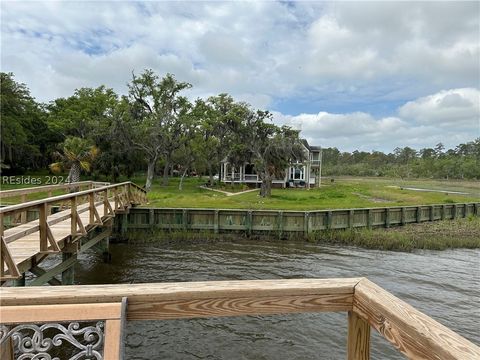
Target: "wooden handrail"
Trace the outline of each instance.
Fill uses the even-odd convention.
[[[2,246],[0,250],[0,277],[3,281],[7,278],[18,278],[20,275],[16,266],[8,250],[7,244],[19,239],[38,230],[39,234],[39,244],[40,254],[45,254],[61,251],[59,247],[52,231],[50,225],[70,218],[70,236],[73,240],[79,235],[83,236],[87,234],[87,226],[103,225],[103,221],[96,208],[99,202],[95,202],[95,194],[103,194],[102,202],[106,210],[103,215],[106,219],[114,215],[114,211],[127,209],[132,204],[138,202],[138,197],[133,195],[138,195],[139,188],[134,187],[135,191],[131,191],[132,186],[130,181],[123,183],[110,185],[97,188],[48,198],[0,208],[0,238]],[[26,225],[19,227],[18,231],[10,229],[8,235],[5,235],[4,220],[4,216],[13,216],[19,212],[24,213],[28,210],[34,208],[39,210],[39,219],[30,226]],[[53,219],[49,220],[50,210],[49,204],[67,200],[70,202],[70,214],[61,214]],[[79,214],[84,211],[89,211],[88,224],[84,225]],[[109,196],[109,190],[113,190],[114,194],[115,209],[111,209]],[[87,198],[87,205],[79,209],[79,204],[84,196]],[[5,275],[5,262],[8,267],[9,274]],[[144,199],[145,191],[141,189],[141,194]]]
[[[91,189],[68,194],[60,195],[48,198],[26,202],[26,203],[11,205],[0,208],[0,214],[6,214],[11,212],[22,211],[37,207],[42,204],[46,203],[48,204],[67,200],[71,200],[72,197],[79,197],[88,195],[92,193],[99,193],[103,191],[121,187],[124,186],[133,184],[132,182],[128,181],[122,183],[114,184],[101,187],[95,189]],[[140,187],[136,186],[141,192],[147,192]]]
[[[111,184],[107,182],[85,181],[79,182],[67,183],[51,185],[47,185],[17,189],[6,190],[0,191],[0,199],[5,198],[13,197],[22,195],[26,195],[41,192],[47,192],[55,190],[64,190],[87,185],[98,186],[106,186]]]
[[[411,359],[480,359],[480,348],[458,334],[424,314],[367,279],[362,279],[355,287],[353,310],[360,317],[365,320],[384,337],[393,344],[396,349]]]
[[[480,348],[474,344],[364,278],[352,278],[348,279],[298,279],[276,280],[232,281],[105,285],[12,288],[3,288],[0,298],[0,315],[3,308],[10,306],[29,305],[105,303],[117,302],[124,297],[128,297],[127,320],[149,320],[291,313],[330,311],[347,311],[349,316],[348,347],[348,360],[369,359],[370,345],[370,326],[377,330],[401,352],[411,359],[454,359],[471,360],[480,358]]]

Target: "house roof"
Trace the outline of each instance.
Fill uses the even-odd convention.
[[[306,148],[310,151],[321,150],[321,146],[317,146],[309,145],[308,141],[305,139],[301,139],[301,141]]]

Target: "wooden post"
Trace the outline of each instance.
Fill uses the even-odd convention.
[[[13,360],[14,358],[14,346],[13,339],[10,335],[10,337],[0,345],[0,359],[9,360]]]
[[[452,214],[452,219],[456,219],[457,217],[457,205],[455,204],[453,205]]]
[[[310,231],[309,226],[309,212],[305,212],[304,215],[304,235],[308,235]]]
[[[332,229],[332,225],[333,215],[332,211],[328,211],[327,214],[327,229]]]
[[[441,212],[441,220],[444,220],[446,217],[446,205],[442,205]]]
[[[128,215],[127,213],[123,213],[120,219],[121,224],[121,228],[120,231],[122,236],[125,235],[128,229]]]
[[[71,198],[71,235],[72,237],[76,235],[77,231],[77,205],[76,207],[77,201],[76,196],[75,196]]]
[[[40,248],[40,252],[47,252],[48,250],[47,225],[47,205],[48,204],[44,203],[39,206],[39,226]]]
[[[26,278],[25,277],[25,273],[22,273],[20,278],[14,280],[13,282],[13,286],[16,287],[23,287],[25,286],[25,282]]]
[[[421,222],[421,216],[422,210],[420,206],[418,206],[417,209],[416,218],[416,222],[419,223]]]
[[[185,231],[188,227],[188,211],[187,209],[183,209],[182,214],[182,226]]]
[[[430,221],[434,221],[435,219],[435,206],[433,205],[431,206],[430,207]]]
[[[47,218],[50,214],[51,216],[51,206],[48,202],[47,207]],[[52,196],[52,191],[49,191],[48,194],[48,198],[51,198]]]
[[[278,235],[279,239],[281,239],[283,235],[283,211],[279,211],[277,216],[278,226]]]
[[[118,199],[117,188],[113,188],[114,200],[114,210],[115,212],[118,208]]]
[[[62,272],[62,285],[73,285],[74,283],[74,265],[73,265],[68,268]],[[71,257],[76,256],[76,254],[68,252],[63,252],[62,255],[62,261],[66,261],[70,259]]]
[[[349,211],[348,228],[352,229],[354,226],[354,210],[352,209],[350,210]]]
[[[27,210],[21,212],[20,219],[21,224],[25,224],[27,221]],[[21,202],[23,203],[27,202],[27,195],[25,194],[24,193],[21,197]]]
[[[102,215],[106,216],[108,213],[108,204],[107,206],[108,200],[108,190],[104,190],[103,194],[104,194],[103,198],[104,204],[104,214]]]
[[[401,224],[404,225],[405,225],[406,221],[406,209],[407,208],[403,207],[401,209]]]
[[[89,224],[93,224],[95,221],[95,213],[94,215],[95,208],[94,193],[90,193],[89,196]]]
[[[148,223],[150,226],[154,226],[155,219],[154,214],[154,209],[152,208],[150,209],[149,210],[149,218]]]
[[[367,228],[370,229],[372,228],[372,211],[371,209],[367,209]]]
[[[127,189],[128,202],[127,200],[129,207],[132,204],[136,203],[136,202],[133,195],[131,185],[130,183],[126,185]]]
[[[388,228],[390,227],[390,219],[391,215],[390,212],[390,208],[386,208],[385,211],[385,227]]]
[[[251,235],[253,228],[253,215],[252,211],[248,211],[247,216],[247,222],[248,226],[247,229],[247,234],[250,235]]]
[[[219,231],[219,211],[217,210],[215,210],[213,216],[214,216],[213,223],[214,233],[218,233]]]
[[[347,360],[366,360],[370,359],[370,325],[366,321],[361,318],[353,311],[348,311],[348,329],[347,352]]]

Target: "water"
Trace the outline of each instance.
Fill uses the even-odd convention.
[[[366,277],[458,333],[476,343],[480,343],[479,329],[480,317],[479,306],[480,250],[419,251],[412,253],[378,251],[298,243],[241,241],[237,242],[219,242],[134,245],[119,244],[110,246],[114,262],[104,265],[100,256],[93,252],[84,253],[76,269],[76,282],[82,284],[125,283],[220,280],[301,278]],[[131,322],[127,325],[126,359],[345,359],[346,351],[347,321],[345,313],[321,313],[182,320]],[[403,359],[402,355],[372,330],[372,359]]]

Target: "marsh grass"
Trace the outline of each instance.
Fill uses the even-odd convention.
[[[317,234],[315,241],[321,243],[358,246],[364,248],[403,251],[411,251],[417,249],[442,250],[454,248],[480,248],[480,218],[471,216],[470,217],[462,219],[420,223],[421,224],[409,224],[404,226],[386,229],[382,228],[372,229],[363,228],[342,230],[322,232]]]
[[[124,239],[133,244],[143,244],[154,243],[158,244],[187,243],[203,243],[207,242],[251,240],[264,241],[304,241],[321,244],[331,244],[349,246],[356,246],[369,249],[375,249],[410,252],[417,249],[440,250],[455,248],[480,248],[480,218],[471,216],[463,219],[428,222],[417,224],[410,224],[400,227],[386,229],[382,228],[369,229],[365,228],[338,230],[320,231],[306,236],[302,233],[285,233],[280,236],[279,232],[257,233],[248,236],[243,232],[232,232],[216,234],[210,231],[196,231],[180,230],[170,231],[159,229],[145,229],[131,230],[127,232]]]

